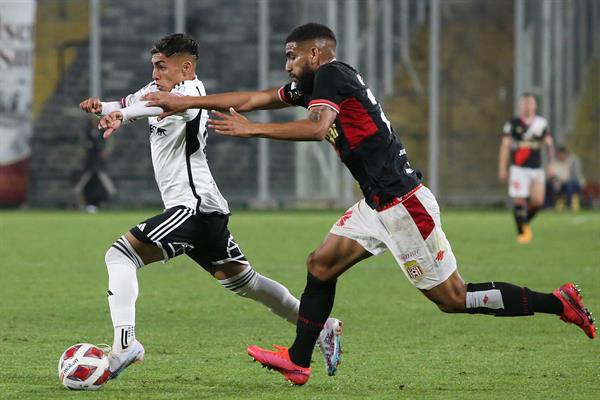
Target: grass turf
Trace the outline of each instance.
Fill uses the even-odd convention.
[[[336,377],[326,377],[319,352],[314,352],[313,375],[305,387],[291,387],[276,373],[261,369],[244,353],[247,345],[291,344],[295,328],[266,311],[262,306],[229,293],[184,255],[164,265],[149,265],[139,272],[140,292],[137,307],[137,335],[146,348],[146,364],[134,367],[96,393],[69,392],[59,384],[55,365],[63,350],[76,342],[112,343],[112,330],[105,294],[107,278],[103,260],[106,249],[119,235],[154,212],[109,212],[92,215],[69,212],[5,212],[0,212],[0,399],[192,399],[209,398],[312,399],[385,398],[418,399],[597,398],[600,391],[599,342],[588,340],[580,330],[548,315],[518,318],[442,314],[408,283],[389,254],[366,260],[339,278],[334,314],[346,321],[343,362]],[[461,274],[467,282],[506,281],[548,292],[570,279],[582,284],[586,305],[600,313],[600,213],[562,214],[542,213],[534,223],[534,242],[526,247],[515,244],[512,219],[508,212],[444,212],[443,224],[457,257]],[[340,213],[324,212],[238,212],[232,216],[230,228],[255,268],[263,274],[278,280],[299,296],[304,286],[306,255],[317,246]]]

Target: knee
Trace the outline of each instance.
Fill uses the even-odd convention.
[[[330,280],[334,278],[333,271],[329,262],[316,251],[309,254],[306,262],[308,272],[316,278],[322,281],[326,281]]]

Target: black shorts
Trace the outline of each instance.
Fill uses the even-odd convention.
[[[162,249],[165,261],[184,253],[188,255],[210,273],[214,273],[215,266],[233,261],[248,265],[247,260],[228,229],[228,216],[221,214],[205,214],[197,213],[192,209],[182,206],[178,206],[165,210],[162,214],[149,218],[130,230],[131,234],[142,242],[156,245]]]

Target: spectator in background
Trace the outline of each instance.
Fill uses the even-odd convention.
[[[92,116],[86,129],[84,135],[84,147],[85,151],[83,172],[74,189],[75,195],[80,208],[91,213],[97,212],[100,207],[108,202],[116,193],[116,189],[111,179],[106,171],[106,161],[112,150],[112,140],[105,141],[97,129],[98,117]]]
[[[566,147],[562,146],[557,149],[555,158],[551,164],[552,175],[548,179],[547,186],[549,193],[549,206],[556,206],[557,210],[562,211],[566,202],[567,207],[575,211],[580,210],[580,197],[582,189],[586,182],[582,172],[581,163],[579,159],[576,155],[569,153]]]

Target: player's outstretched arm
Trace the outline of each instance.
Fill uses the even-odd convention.
[[[297,141],[319,141],[324,139],[337,116],[337,112],[326,106],[314,106],[309,109],[308,119],[294,121],[285,123],[254,123],[231,108],[229,115],[214,110],[213,113],[217,118],[209,119],[208,127],[215,129],[217,133],[228,136],[247,137],[260,137],[274,139]]]
[[[111,102],[103,102],[97,98],[88,98],[80,103],[79,106],[82,110],[89,113],[93,113],[100,116],[106,115],[114,111],[121,109],[121,103],[117,101]]]
[[[164,92],[154,92],[144,95],[141,100],[146,100],[148,106],[154,106],[162,108],[165,112],[160,115],[159,119],[190,109],[203,109],[225,111],[233,108],[239,112],[246,112],[261,109],[274,109],[290,106],[279,98],[277,87],[262,91],[236,92],[221,93],[203,96],[182,96],[175,94]]]

